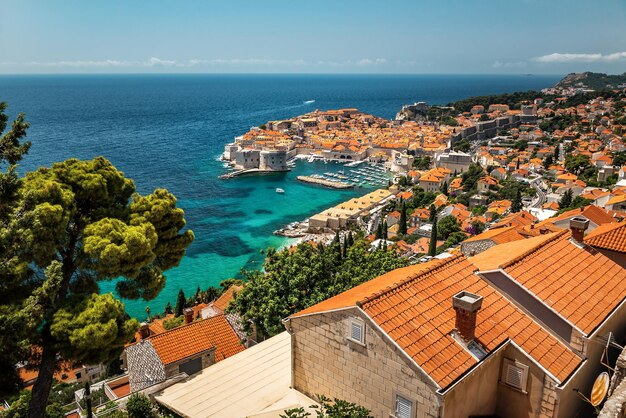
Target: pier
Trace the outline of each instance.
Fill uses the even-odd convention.
[[[297,180],[308,183],[316,184],[321,185],[327,187],[338,189],[349,189],[354,187],[354,184],[347,183],[340,181],[329,180],[308,176],[297,176]]]

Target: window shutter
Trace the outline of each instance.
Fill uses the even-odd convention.
[[[351,321],[351,339],[360,343],[363,343],[363,326],[362,324],[355,321]]]
[[[505,359],[505,363],[504,363],[502,380],[508,385],[522,391],[526,391],[529,367],[528,366],[513,360]]]
[[[396,418],[411,418],[412,406],[412,402],[400,396],[397,396],[396,401],[396,415],[395,413]]]

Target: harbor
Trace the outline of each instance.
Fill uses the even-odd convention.
[[[347,183],[341,181],[335,180],[328,180],[324,178],[319,177],[307,176],[298,176],[297,180],[307,183],[315,184],[337,189],[347,189],[355,187],[353,184]]]

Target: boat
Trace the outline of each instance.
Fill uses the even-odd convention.
[[[276,188],[276,193],[283,194],[285,193],[285,190],[281,188]]]

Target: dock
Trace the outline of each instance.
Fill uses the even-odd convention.
[[[320,185],[327,187],[338,189],[349,189],[354,187],[354,184],[347,183],[340,181],[329,180],[307,176],[297,176],[297,180],[308,183]]]

